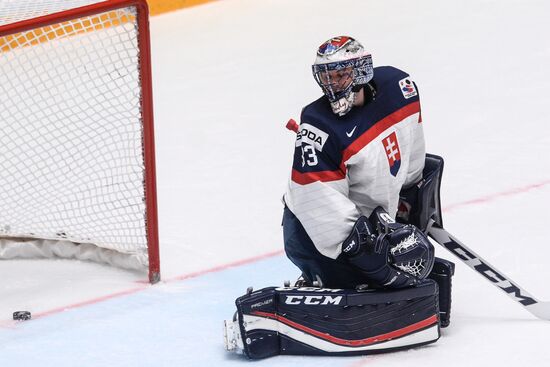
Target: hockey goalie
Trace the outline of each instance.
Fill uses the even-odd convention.
[[[426,235],[429,226],[442,223],[439,193],[443,164],[441,157],[426,154],[417,86],[408,74],[394,67],[373,67],[371,55],[353,37],[339,36],[324,42],[318,49],[312,72],[324,95],[303,109],[299,124],[288,125],[297,133],[291,178],[284,199],[283,229],[285,250],[288,257],[303,273],[295,286],[271,287],[249,292],[236,300],[237,311],[233,320],[225,322],[225,349],[241,351],[252,360],[280,354],[321,355],[354,355],[390,351],[435,342],[440,336],[440,327],[449,326],[451,280],[455,264],[434,257],[434,248]]]

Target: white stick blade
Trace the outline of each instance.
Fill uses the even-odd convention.
[[[528,311],[540,319],[546,320],[550,321],[550,302],[541,302],[539,301],[538,303],[527,306],[526,307]]]

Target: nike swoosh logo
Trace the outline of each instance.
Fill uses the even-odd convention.
[[[355,127],[349,132],[346,132],[346,134],[349,138],[350,137],[353,135],[355,131],[357,126],[353,126]]]

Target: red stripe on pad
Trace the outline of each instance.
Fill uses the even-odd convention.
[[[357,347],[370,345],[405,336],[421,330],[429,326],[437,324],[438,320],[437,315],[434,315],[424,320],[397,330],[387,333],[363,339],[355,340],[350,340],[338,338],[330,335],[307,327],[287,319],[279,315],[275,314],[258,311],[256,311],[251,314],[258,316],[276,320],[289,326],[319,338],[339,345]]]

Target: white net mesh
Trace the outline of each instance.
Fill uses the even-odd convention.
[[[23,20],[30,19],[79,7],[96,3],[104,2],[106,0],[0,0],[0,26],[6,24],[14,23]]]
[[[144,266],[148,265],[144,193],[144,173],[138,37],[135,8],[131,7],[62,23],[0,38],[0,237],[62,239],[80,243],[87,243],[129,254]],[[0,1],[0,24],[99,1]]]

